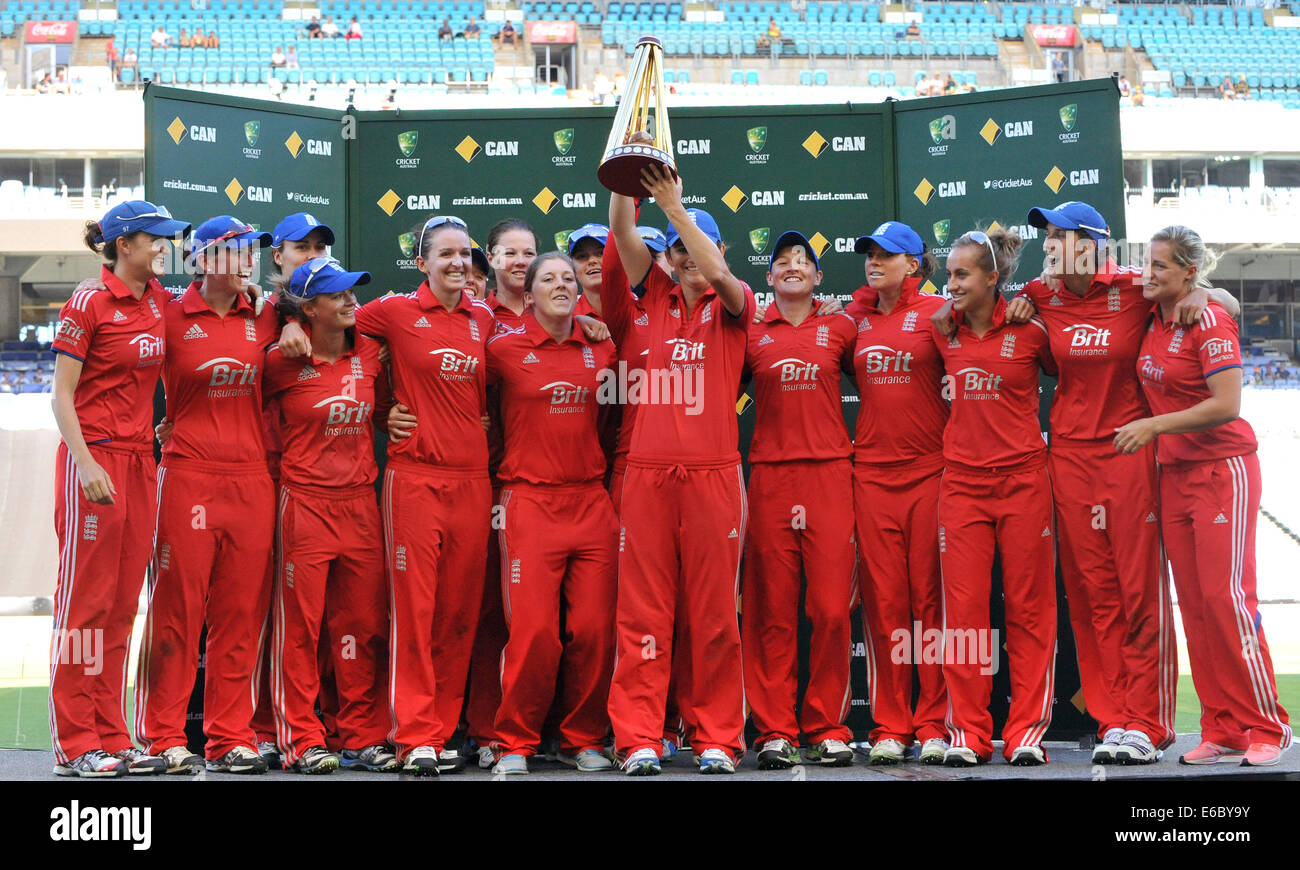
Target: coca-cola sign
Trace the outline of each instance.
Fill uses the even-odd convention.
[[[1030,25],[1030,31],[1036,43],[1041,46],[1075,46],[1076,30],[1075,25]]]
[[[575,21],[544,21],[536,20],[526,22],[528,39],[530,43],[575,44],[577,40],[577,25]]]
[[[77,21],[28,21],[25,26],[25,42],[29,44],[34,43],[72,43],[77,33]]]

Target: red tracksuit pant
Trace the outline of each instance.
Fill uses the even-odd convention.
[[[489,744],[493,738],[495,721],[501,701],[501,654],[507,640],[508,634],[502,603],[502,589],[500,581],[499,539],[500,511],[494,508],[488,543],[484,584],[476,633],[471,654],[468,686],[464,704],[467,736],[482,746]],[[499,484],[492,487],[492,505],[499,505]]]
[[[151,551],[156,503],[156,467],[148,444],[136,449],[112,445],[90,445],[90,453],[109,476],[116,489],[113,505],[96,505],[86,500],[77,478],[76,466],[63,442],[59,444],[56,463],[55,527],[60,549],[51,649],[49,709],[52,744],[59,764],[97,748],[113,753],[132,746],[125,711],[126,666],[132,626]]]
[[[167,458],[159,469],[157,529],[146,632],[142,646],[136,688],[137,731],[152,755],[186,742],[184,727],[197,664],[197,651],[203,624],[207,624],[204,712],[207,759],[218,759],[237,746],[255,747],[256,737],[250,723],[256,707],[270,593],[265,568],[272,544],[273,494],[265,463],[217,463]]]
[[[607,703],[614,656],[614,626],[610,618],[616,603],[618,525],[608,496],[599,482],[562,486],[503,485],[499,504],[504,510],[504,526],[500,534],[501,595],[509,636],[501,656],[500,677],[502,700],[496,717],[494,746],[498,754],[536,755],[547,715],[555,699],[561,753],[573,755],[585,749],[603,749],[609,726]],[[561,695],[556,697],[558,676]]]
[[[844,724],[850,701],[851,614],[857,593],[856,584],[851,462],[847,459],[819,462],[758,463],[751,467],[747,502],[753,506],[746,542],[742,596],[742,645],[746,697],[761,740],[782,738],[798,745],[801,731],[811,745],[827,739],[850,740],[851,732]],[[798,628],[802,575],[806,575],[805,612],[811,627],[809,654],[809,680],[797,718]]]
[[[1048,456],[1059,539],[1059,553],[1087,712],[1097,720],[1099,738],[1112,728],[1142,730],[1158,749],[1173,743],[1176,702],[1177,657],[1172,605],[1162,559],[1154,445],[1134,454],[1117,454],[1112,442],[1067,442],[1055,438]]]
[[[712,748],[722,749],[736,759],[744,752],[743,728],[745,719],[742,656],[736,607],[740,558],[748,518],[743,475],[738,463],[711,467],[649,467],[629,463],[623,486],[617,613],[617,656],[608,706],[618,752],[624,756],[644,747],[660,751],[671,677],[677,677],[677,701],[696,755]]]
[[[1288,747],[1292,738],[1288,715],[1279,702],[1272,663],[1257,605],[1255,547],[1256,518],[1260,502],[1261,477],[1256,453],[1232,458],[1161,466],[1160,483],[1163,534],[1176,586],[1195,687],[1202,706],[1201,739],[1241,750],[1256,741]]]
[[[953,747],[969,747],[985,760],[991,758],[993,725],[989,705],[994,670],[1004,664],[1010,669],[1011,693],[1009,716],[1003,729],[1004,755],[1008,759],[1018,746],[1038,746],[1050,724],[1053,698],[1056,619],[1051,490],[1046,468],[986,472],[947,465],[941,481],[939,503],[939,548],[944,597],[944,635],[943,670],[949,698],[948,733]],[[991,633],[990,601],[995,548],[1001,557],[1005,619],[1006,664],[994,659],[1002,654],[1003,638]]]
[[[381,499],[390,600],[390,652],[389,699],[394,725],[389,742],[396,746],[401,760],[415,747],[431,746],[441,751],[459,724],[482,592],[490,514],[491,487],[487,475],[467,476],[399,460],[388,463]]]
[[[278,742],[288,766],[312,746],[326,746],[326,730],[314,710],[320,687],[319,652],[322,625],[329,625],[329,651],[338,690],[338,742],[342,747],[356,749],[384,743],[393,723],[383,689],[388,660],[387,587],[384,577],[381,527],[374,489],[368,485],[351,488],[328,488],[282,485],[277,512],[277,570],[273,596],[272,683]]]
[[[943,605],[938,546],[938,501],[942,463],[933,460],[887,466],[856,464],[854,470],[854,499],[861,564],[870,708],[876,726],[869,736],[873,743],[890,738],[906,745],[935,738],[948,739],[944,723],[948,702],[941,664],[901,653],[914,650],[916,632],[942,631]],[[919,695],[913,712],[913,666],[919,683]]]

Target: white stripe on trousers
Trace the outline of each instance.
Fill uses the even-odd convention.
[[[60,560],[59,587],[55,602],[55,611],[50,646],[50,685],[54,685],[57,676],[58,666],[63,656],[66,637],[67,612],[76,575],[77,541],[80,508],[76,465],[72,458],[71,451],[67,451],[65,462],[65,538]],[[58,762],[65,765],[69,760],[59,738],[53,690],[48,697],[49,720],[51,731],[52,745]]]
[[[390,613],[390,649],[389,703],[392,726],[387,741],[397,747],[400,754],[402,747],[396,743],[397,727],[398,727],[395,702],[397,674],[397,629],[395,588],[396,584],[395,546],[395,533],[393,525],[392,493],[395,487],[393,470],[387,467],[382,492],[382,516],[385,544],[385,567],[389,583]]]
[[[271,677],[272,711],[276,727],[277,741],[285,759],[285,767],[291,766],[297,759],[292,747],[292,730],[284,710],[284,673],[283,660],[285,627],[284,622],[284,578],[285,552],[283,536],[284,518],[289,497],[288,488],[282,485],[278,501],[275,531],[275,576],[273,581],[274,597]]]
[[[155,613],[154,597],[160,577],[159,552],[159,526],[162,508],[162,498],[167,467],[159,467],[157,474],[155,527],[153,549],[148,575],[149,590],[145,632],[138,660],[135,693],[135,705],[136,735],[149,753],[157,755],[147,734],[145,713],[149,698],[149,669]]]

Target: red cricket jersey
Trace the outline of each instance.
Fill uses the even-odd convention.
[[[389,342],[394,396],[417,417],[418,425],[412,437],[389,443],[388,456],[395,460],[423,463],[469,474],[488,474],[487,442],[480,418],[485,412],[485,344],[497,329],[490,307],[462,291],[459,303],[449,311],[434,295],[426,281],[413,293],[388,295],[374,300],[356,309],[357,331]]]
[[[495,481],[499,476],[499,468],[504,458],[505,444],[499,401],[494,389],[489,388],[486,395],[489,420],[487,435],[489,458],[489,474]],[[484,301],[492,311],[497,323],[497,332],[517,329],[523,325],[523,314],[517,314],[511,309],[503,305],[493,290]]]
[[[742,282],[745,301],[740,315],[730,315],[714,289],[707,289],[688,315],[680,286],[653,264],[644,279],[640,307],[646,316],[648,353],[644,375],[635,376],[629,371],[626,401],[641,404],[636,415],[629,459],[651,465],[711,466],[739,461],[736,397],[744,361],[749,321],[753,319],[755,303],[751,289]],[[603,300],[608,317],[627,317],[630,300],[612,292],[609,300]]]
[[[1019,293],[1032,301],[1048,330],[1052,353],[1060,373],[1050,412],[1051,436],[1079,440],[1111,440],[1115,429],[1134,419],[1147,416],[1146,403],[1133,372],[1149,317],[1150,303],[1142,297],[1141,270],[1134,267],[1118,268],[1110,261],[1095,277],[1082,298],[1068,291],[1052,292],[1039,278],[1029,282]]]
[[[608,372],[616,354],[612,341],[593,344],[575,323],[569,339],[557,344],[528,311],[520,328],[498,334],[487,344],[487,380],[500,386],[505,438],[505,457],[497,476],[503,482],[562,484],[599,481],[607,467],[598,436],[597,421],[602,372]]]
[[[1162,415],[1190,408],[1211,396],[1206,379],[1219,371],[1242,367],[1237,323],[1220,305],[1211,302],[1203,312],[1199,323],[1189,329],[1164,322],[1157,304],[1153,310],[1149,327],[1142,341],[1136,369],[1153,415]],[[1202,432],[1158,435],[1157,456],[1161,463],[1195,462],[1245,455],[1255,452],[1258,446],[1252,427],[1245,419],[1238,419]]]
[[[267,305],[259,316],[241,293],[225,318],[218,315],[200,294],[201,282],[196,281],[177,299],[172,299],[164,309],[168,350],[162,376],[166,394],[167,416],[176,426],[162,450],[162,455],[213,462],[265,462],[266,450],[262,395],[262,381],[267,347],[277,339],[278,323],[274,309]]]
[[[618,374],[621,381],[631,381],[633,371],[641,370],[637,378],[644,378],[645,361],[648,354],[647,338],[649,319],[634,294],[615,245],[611,242],[605,246],[602,258],[602,318],[609,328],[618,353]],[[609,406],[610,425],[618,425],[618,431],[614,453],[614,463],[616,467],[625,463],[630,450],[637,412],[637,405],[625,403]],[[627,304],[610,306],[607,300],[616,292]]]
[[[373,340],[358,334],[355,347],[333,362],[308,357],[286,358],[275,345],[268,352],[263,388],[269,406],[277,408],[276,429],[280,434],[283,451],[280,459],[281,479],[284,483],[323,487],[353,487],[373,483],[377,475],[372,432],[376,408],[384,403],[383,396],[388,390],[388,379],[378,358],[379,344]]]
[[[749,455],[750,463],[771,463],[795,460],[825,460],[849,458],[852,449],[842,412],[841,373],[851,371],[856,328],[851,318],[842,313],[827,315],[818,313],[823,303],[815,301],[812,313],[797,326],[783,318],[775,302],[768,307],[762,323],[750,324],[743,380],[754,380],[757,415]]]
[[[1046,326],[1036,317],[1021,325],[1005,322],[1006,302],[999,297],[993,316],[993,326],[981,339],[959,317],[957,333],[949,340],[932,327],[947,372],[947,391],[951,392],[951,414],[944,433],[943,458],[948,462],[978,468],[1002,468],[1011,466],[1027,469],[1045,463],[1046,447],[1039,424],[1039,367],[1054,372]]]
[[[107,290],[87,290],[76,293],[61,308],[59,328],[51,348],[84,363],[74,394],[74,405],[86,444],[109,441],[149,445],[152,441],[153,394],[162,369],[166,344],[163,312],[170,298],[156,279],[149,282],[139,301],[108,267],[102,267],[100,278]]]
[[[854,462],[873,464],[891,464],[926,459],[938,466],[943,446],[943,433],[949,417],[949,406],[943,395],[944,367],[930,318],[945,302],[943,298],[919,292],[921,278],[906,278],[897,303],[887,315],[878,311],[875,292],[861,287],[848,308],[857,324],[854,369],[861,402],[854,440]]]

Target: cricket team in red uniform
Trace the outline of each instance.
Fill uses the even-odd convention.
[[[642,180],[669,220],[666,234],[637,224],[637,202],[612,194],[609,223],[575,230],[565,252],[538,254],[535,234],[521,220],[498,223],[483,255],[458,217],[433,216],[418,233],[419,288],[358,305],[353,288],[370,280],[327,256],[334,233],[307,214],[290,215],[268,235],[226,215],[191,228],[147,201],[124,202],[87,227],[86,243],[106,260],[98,281],[84,283],[61,310],[53,403],[60,434],[56,512],[60,562],[51,654],[50,723],[58,775],[100,777],[161,773],[368,770],[437,777],[475,760],[500,775],[523,774],[548,747],[577,770],[654,775],[688,742],[702,774],[732,773],[746,752],[746,719],[756,731],[758,768],[910,761],[962,767],[991,761],[995,735],[1009,764],[1041,766],[1053,707],[1059,553],[1087,711],[1098,721],[1095,763],[1152,764],[1174,742],[1175,634],[1166,563],[1171,566],[1202,714],[1201,741],[1181,762],[1273,765],[1291,742],[1255,598],[1254,534],[1261,479],[1252,429],[1239,415],[1241,356],[1231,297],[1208,286],[1205,245],[1184,226],[1157,233],[1142,273],[1115,266],[1103,217],[1083,202],[1032,210],[1028,222],[1047,231],[1045,274],[1006,300],[1022,244],[1014,232],[970,230],[951,247],[946,298],[921,292],[935,262],[914,230],[893,220],[857,240],[867,279],[846,307],[815,298],[822,275],[814,246],[796,230],[779,236],[770,259],[766,310],[728,268],[716,221],[681,202],[681,178],[651,167]],[[863,605],[873,729],[868,745],[849,745],[851,617]],[[135,682],[135,743],[126,720],[127,649],[142,579],[150,599]],[[158,285],[170,239],[186,236],[196,280],[175,300]],[[187,749],[184,726],[206,625],[203,758]],[[738,448],[737,398],[751,382],[757,407],[747,483]],[[996,736],[989,707],[993,673],[1005,665],[1011,673],[1010,717]],[[271,293],[249,283],[256,248],[271,246],[278,269]],[[89,631],[103,630],[103,670],[78,667],[74,648]],[[1038,421],[1040,371],[1058,378],[1047,441]],[[842,421],[840,380],[849,379],[862,402],[852,440]],[[810,626],[806,689],[798,698],[800,601]],[[989,614],[994,557],[1001,563],[1004,629]],[[390,435],[381,494],[376,502],[375,430]],[[160,377],[167,397],[164,422],[152,431],[152,395]],[[498,287],[483,299],[490,264]],[[465,746],[449,746],[464,719]]]

